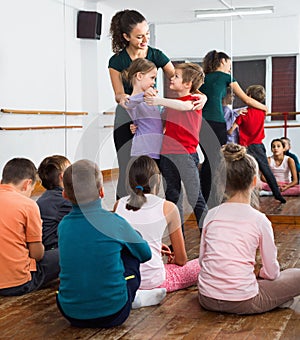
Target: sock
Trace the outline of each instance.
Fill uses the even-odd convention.
[[[292,299],[278,306],[280,308],[288,308],[294,303],[294,299],[292,297]]]
[[[261,190],[259,193],[259,196],[271,196],[274,194],[270,191]]]
[[[147,290],[137,290],[135,298],[132,304],[132,308],[135,309],[148,306],[156,305],[158,304],[165,298],[166,294],[166,289],[164,288],[153,288],[155,289]]]

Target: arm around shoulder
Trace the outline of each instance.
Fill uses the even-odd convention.
[[[267,106],[248,96],[242,89],[238,83],[238,82],[235,81],[230,84],[231,88],[232,88],[234,93],[245,103],[249,106],[259,109],[263,111],[268,112],[268,110]]]
[[[109,68],[109,72],[112,86],[115,94],[115,99],[117,103],[124,104],[129,95],[125,94],[125,93],[121,77],[121,73],[118,71],[112,68]]]

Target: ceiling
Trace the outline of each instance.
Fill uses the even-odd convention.
[[[195,22],[200,19],[195,19],[194,10],[205,9],[225,9],[229,6],[236,7],[252,7],[273,5],[275,8],[274,14],[268,14],[268,16],[279,17],[294,15],[300,14],[300,0],[180,0],[152,0],[148,1],[134,0],[113,0],[113,7],[119,7],[121,11],[123,8],[136,9],[142,13],[150,23],[156,23],[160,24],[167,23],[182,23]],[[110,0],[100,0],[99,3],[104,2],[102,3],[110,2]],[[233,20],[241,20],[243,17],[238,17]],[[212,20],[221,20],[219,19],[209,19]]]

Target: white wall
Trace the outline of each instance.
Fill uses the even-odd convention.
[[[262,56],[275,54],[275,55],[299,53],[299,16],[293,16],[273,19],[269,18],[258,18],[254,19],[244,18],[242,20],[224,21],[204,21],[195,23],[167,24],[156,25],[156,45],[162,47],[166,54],[174,58],[190,57],[193,58],[202,58],[209,51],[213,49],[220,50],[224,50],[228,53],[232,52],[233,56]],[[170,31],[172,36],[177,38],[170,38]]]
[[[102,123],[99,118],[102,111],[115,106],[113,94],[108,75],[107,67],[108,59],[111,54],[110,40],[108,36],[109,21],[116,9],[102,4],[99,10],[95,2],[80,0],[26,0],[12,0],[1,5],[0,16],[0,81],[0,108],[31,110],[74,111],[86,111],[90,114],[86,117],[19,115],[0,114],[0,126],[11,126],[84,125],[85,129],[62,130],[0,131],[0,171],[8,159],[18,156],[31,158],[37,165],[43,158],[51,154],[65,154],[72,161],[82,157],[92,159],[100,163],[101,168],[111,168],[112,161],[115,157],[112,142],[112,129],[102,129]],[[77,15],[78,10],[88,10],[99,11],[103,16],[101,40],[78,39],[76,35]],[[102,151],[101,160],[99,158],[99,147]],[[104,141],[106,146],[104,152],[102,145]]]
[[[102,127],[113,123],[113,117],[102,117],[102,111],[115,109],[115,102],[107,68],[111,53],[111,43],[108,33],[111,18],[117,10],[123,9],[123,4],[117,5],[118,0],[112,4],[108,1],[76,0],[11,0],[1,4],[0,17],[0,108],[32,110],[86,111],[90,114],[86,117],[67,117],[0,114],[0,126],[64,125],[84,125],[84,129],[28,131],[0,131],[0,172],[8,159],[18,156],[31,158],[37,165],[46,156],[57,153],[66,155],[72,161],[83,157],[97,161],[102,169],[117,167],[117,162],[112,140],[112,129]],[[211,49],[224,50],[236,57],[299,54],[299,17],[293,16],[280,19],[239,20],[232,22],[208,22],[171,25],[156,25],[155,30],[156,41],[155,46],[161,49],[172,59],[183,58],[200,59]],[[100,40],[76,39],[77,10],[90,10],[102,13],[102,32]],[[298,129],[290,129],[289,136],[295,140]],[[300,155],[300,146],[293,142],[293,150]],[[282,129],[277,134],[282,135]]]

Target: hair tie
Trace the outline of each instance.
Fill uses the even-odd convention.
[[[138,185],[137,187],[136,185],[136,189],[140,189],[141,191],[145,191],[144,190],[143,186]]]

